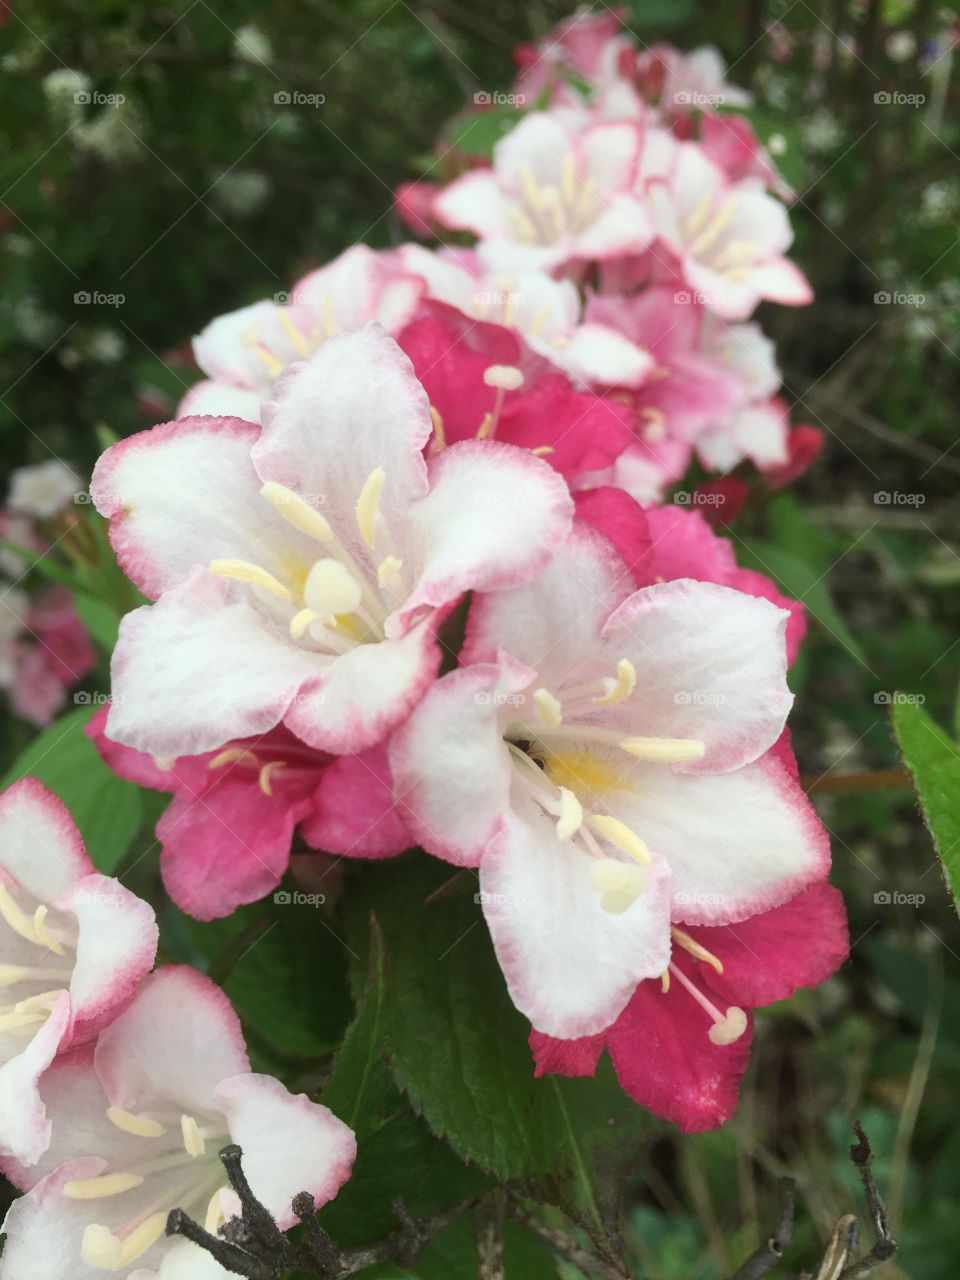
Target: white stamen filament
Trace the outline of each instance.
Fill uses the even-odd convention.
[[[724,1045],[732,1043],[741,1037],[747,1028],[747,1018],[743,1010],[736,1006],[728,1007],[724,1015],[691,981],[672,960],[669,965],[669,970],[711,1018],[712,1024],[708,1032],[711,1042],[718,1045]]]

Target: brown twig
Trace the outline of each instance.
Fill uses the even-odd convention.
[[[860,1176],[864,1189],[868,1210],[877,1240],[869,1253],[861,1259],[853,1261],[839,1273],[840,1280],[846,1280],[865,1275],[893,1256],[898,1247],[890,1232],[885,1205],[872,1173],[872,1148],[862,1124],[858,1120],[853,1126],[859,1141],[850,1148],[851,1159]]]
[[[859,792],[884,789],[895,787],[909,787],[912,783],[907,769],[890,768],[838,775],[825,774],[821,775],[801,775],[801,784],[808,793],[836,793]]]
[[[795,1184],[792,1178],[780,1179],[781,1214],[779,1223],[774,1233],[763,1242],[732,1276],[730,1280],[760,1280],[769,1274],[782,1258],[783,1252],[792,1240],[795,1208]]]
[[[569,1236],[539,1219],[516,1202],[510,1202],[507,1210],[509,1217],[537,1237],[563,1259],[587,1275],[595,1276],[602,1280],[624,1280],[628,1273],[619,1270],[597,1257]]]

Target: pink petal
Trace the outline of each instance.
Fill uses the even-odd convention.
[[[393,798],[392,779],[386,746],[382,744],[363,753],[338,757],[323,771],[312,799],[312,810],[301,826],[301,836],[311,847],[334,854],[365,858],[379,858],[397,855],[413,845],[414,839],[403,822]]]

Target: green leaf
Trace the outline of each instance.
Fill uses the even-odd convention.
[[[94,711],[92,707],[82,706],[62,716],[30,743],[13,764],[0,785],[6,787],[26,774],[38,778],[57,794],[70,810],[80,830],[91,858],[101,873],[112,874],[121,862],[141,824],[142,818],[141,796],[138,787],[115,776],[105,764],[84,730]]]
[[[892,708],[893,730],[905,764],[910,772],[925,822],[930,832],[955,904],[960,900],[960,752],[947,733],[916,703],[896,696]]]
[[[866,665],[863,649],[837,610],[828,589],[825,575],[803,560],[777,546],[756,540],[743,540],[737,539],[737,557],[742,565],[759,571],[772,578],[784,593],[802,602],[814,620],[858,661]]]
[[[109,604],[85,592],[75,590],[73,598],[76,613],[87,631],[98,645],[108,654],[112,653],[118,636],[120,617]]]
[[[386,1038],[397,1081],[436,1134],[446,1140],[461,1156],[502,1180],[511,1179],[560,1207],[588,1231],[607,1258],[621,1256],[615,1227],[623,1178],[657,1123],[624,1095],[605,1059],[595,1079],[535,1078],[528,1042],[529,1024],[510,1002],[468,874],[465,892],[426,901],[450,880],[450,869],[420,857],[368,873],[361,892],[351,896],[355,926],[350,936],[355,950],[362,950],[360,911],[374,906],[385,940],[389,996],[384,1006]]]
[[[451,130],[449,141],[450,146],[472,156],[481,156],[489,159],[492,155],[495,144],[522,120],[523,113],[515,104],[493,106],[488,110],[463,116],[455,121]]]

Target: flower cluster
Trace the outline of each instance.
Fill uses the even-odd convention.
[[[228,1275],[191,1242],[171,1242],[165,1235],[168,1212],[177,1207],[200,1218],[211,1232],[239,1211],[216,1153],[229,1142],[242,1144],[252,1188],[284,1228],[293,1224],[291,1199],[306,1188],[319,1206],[333,1197],[350,1174],[356,1146],[351,1131],[324,1108],[251,1071],[237,1017],[222,992],[200,973],[182,966],[165,966],[151,974],[159,936],[153,910],[116,880],[97,873],[69,814],[54,795],[30,777],[0,795],[0,910],[3,945],[0,983],[8,992],[0,1018],[0,1169],[24,1194],[6,1214],[3,1270],[9,1280],[91,1280],[108,1273],[143,1279]]]

